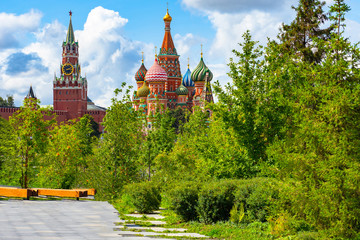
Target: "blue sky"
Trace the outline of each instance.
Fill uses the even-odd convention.
[[[214,79],[224,83],[229,82],[227,64],[232,55],[231,50],[238,47],[242,33],[249,29],[256,40],[266,44],[266,37],[275,38],[282,22],[288,23],[295,17],[291,5],[297,5],[297,0],[174,0],[170,1],[160,0],[79,0],[75,1],[14,0],[10,1],[0,1],[0,60],[0,97],[9,94],[15,96],[16,105],[20,105],[31,83],[38,97],[44,105],[52,104],[52,81],[55,75],[60,76],[61,44],[65,38],[69,19],[69,10],[73,12],[72,20],[76,38],[80,46],[80,61],[82,65],[82,74],[88,77],[88,95],[98,105],[109,106],[115,88],[120,86],[123,81],[135,86],[134,75],[141,63],[141,51],[145,52],[145,66],[150,68],[154,60],[154,48],[161,46],[164,33],[163,17],[166,12],[167,1],[172,18],[171,31],[180,59],[182,72],[186,72],[188,56],[190,60],[190,70],[196,67],[200,56],[200,45],[203,44],[205,62],[214,74]],[[346,35],[354,42],[360,41],[360,0],[349,0],[348,3],[352,9],[348,16]]]

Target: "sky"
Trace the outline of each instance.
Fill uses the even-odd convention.
[[[204,61],[214,75],[214,79],[223,84],[231,81],[227,75],[229,59],[233,57],[232,49],[238,49],[244,32],[249,29],[254,39],[265,45],[268,37],[274,40],[282,23],[290,23],[295,15],[292,5],[297,5],[297,0],[150,0],[64,0],[60,1],[46,0],[0,0],[0,96],[14,95],[16,106],[20,106],[31,85],[42,105],[51,105],[53,101],[52,83],[55,75],[60,77],[61,45],[65,39],[69,21],[69,10],[73,11],[72,21],[76,39],[79,43],[80,61],[83,76],[86,75],[88,82],[88,96],[98,105],[106,107],[110,106],[115,89],[120,87],[122,82],[126,82],[130,85],[136,86],[134,76],[141,63],[143,51],[145,64],[148,70],[153,64],[155,55],[155,47],[160,48],[164,34],[164,24],[163,20],[167,7],[172,18],[171,31],[175,46],[179,55],[182,74],[186,71],[189,57],[190,71],[196,67],[200,59],[201,45],[203,45]],[[352,9],[347,15],[347,28],[345,34],[354,43],[360,41],[360,0],[348,0],[347,3]],[[333,0],[327,0],[327,5],[331,4]]]

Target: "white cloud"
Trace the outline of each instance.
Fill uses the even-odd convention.
[[[358,30],[360,27],[360,23],[352,20],[347,19],[349,20],[346,20],[346,28],[344,34],[347,37],[349,37],[350,41],[355,43],[356,42],[360,42],[360,32]]]
[[[0,71],[1,95],[13,94],[15,99],[16,105],[21,105],[24,98],[31,84],[32,85],[37,96],[43,104],[52,104],[52,84],[54,72],[60,70],[61,52],[61,43],[63,40],[66,28],[57,21],[46,25],[35,33],[36,42],[32,43],[20,50],[6,51],[3,58],[7,60],[0,63]],[[13,62],[17,62],[21,66],[16,66],[17,71],[10,74],[9,69],[12,69]],[[9,61],[15,57],[19,58],[11,62]]]
[[[278,0],[274,1],[264,0],[221,0],[223,1],[215,0],[183,0],[184,4],[189,7],[200,9],[211,12],[237,12],[237,13],[241,12],[245,12],[253,10],[264,10],[268,11],[280,8],[287,2],[290,0]]]
[[[232,55],[232,49],[238,49],[238,43],[242,42],[242,36],[245,31],[250,30],[253,40],[259,41],[263,44],[266,44],[267,37],[275,38],[282,21],[276,17],[274,17],[269,13],[254,11],[248,14],[241,14],[213,13],[208,16],[211,22],[216,29],[216,35],[210,51],[210,55],[218,58],[223,56],[223,60],[227,62]]]
[[[182,0],[183,4],[191,9],[194,9],[208,17],[209,20],[215,30],[215,34],[214,38],[210,40],[211,46],[207,47],[208,51],[203,53],[207,61],[210,69],[214,74],[214,80],[219,80],[223,84],[231,80],[227,77],[229,57],[233,57],[232,50],[239,49],[238,43],[243,41],[242,35],[248,30],[250,30],[253,40],[258,41],[264,46],[267,42],[267,37],[276,38],[281,23],[291,18],[294,13],[290,5],[296,5],[296,0],[281,0],[277,1],[259,0],[226,0],[222,1],[212,0]],[[274,13],[276,9],[276,15]]]
[[[109,106],[111,102],[115,88],[120,87],[122,82],[126,82],[130,85],[135,85],[134,75],[141,63],[141,51],[145,51],[145,56],[153,55],[152,45],[147,44],[137,41],[132,41],[124,37],[122,33],[122,29],[129,20],[121,17],[117,12],[99,7],[95,7],[89,14],[83,29],[75,32],[75,37],[79,40],[80,62],[82,65],[82,75],[86,73],[88,81],[88,95],[96,104],[104,106]]]
[[[188,33],[184,36],[179,35],[181,34],[175,34],[174,37],[174,43],[176,47],[177,51],[178,54],[182,56],[188,55],[190,54],[189,52],[193,46],[202,44],[203,43],[207,40],[191,33]]]
[[[0,13],[0,22],[3,24],[0,24],[0,49],[2,49],[18,47],[22,39],[27,33],[31,32],[36,31],[40,23],[42,15],[41,13],[37,11],[31,10],[30,12],[20,15],[11,14],[7,13]]]

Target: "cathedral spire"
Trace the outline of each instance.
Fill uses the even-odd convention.
[[[169,14],[168,8],[166,14],[163,19],[165,24],[165,32],[162,44],[159,55],[166,55],[168,54],[173,55],[177,55],[175,47],[170,31],[170,24],[172,20],[172,18]]]
[[[28,93],[25,98],[28,99],[32,99],[30,98],[35,99],[36,99],[36,97],[33,90],[32,85],[30,85],[30,88]]]
[[[72,13],[71,11],[69,12],[70,20],[69,25],[67,33],[66,42],[66,44],[75,42],[75,39],[73,30],[71,16],[72,18]]]

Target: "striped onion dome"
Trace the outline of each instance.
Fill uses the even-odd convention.
[[[191,78],[194,82],[198,82],[205,81],[206,79],[206,75],[208,72],[208,80],[211,81],[213,77],[213,75],[211,71],[209,69],[205,64],[202,57],[199,63],[196,68],[195,68],[191,74]]]
[[[135,80],[138,81],[144,81],[146,73],[147,73],[147,70],[145,66],[144,67],[144,63],[142,63],[140,67],[136,73],[135,76]]]
[[[167,79],[167,74],[165,70],[159,65],[157,60],[156,57],[154,63],[151,67],[147,72],[145,76],[145,81],[148,82],[165,82]]]
[[[182,84],[175,90],[177,91],[175,91],[177,95],[188,95],[188,89]]]
[[[137,96],[140,97],[147,97],[150,92],[150,90],[147,84],[147,82],[144,82],[142,86],[142,87],[139,88],[137,92]]]
[[[195,85],[191,78],[191,72],[189,68],[188,68],[183,78],[182,83],[185,87],[194,87]]]

